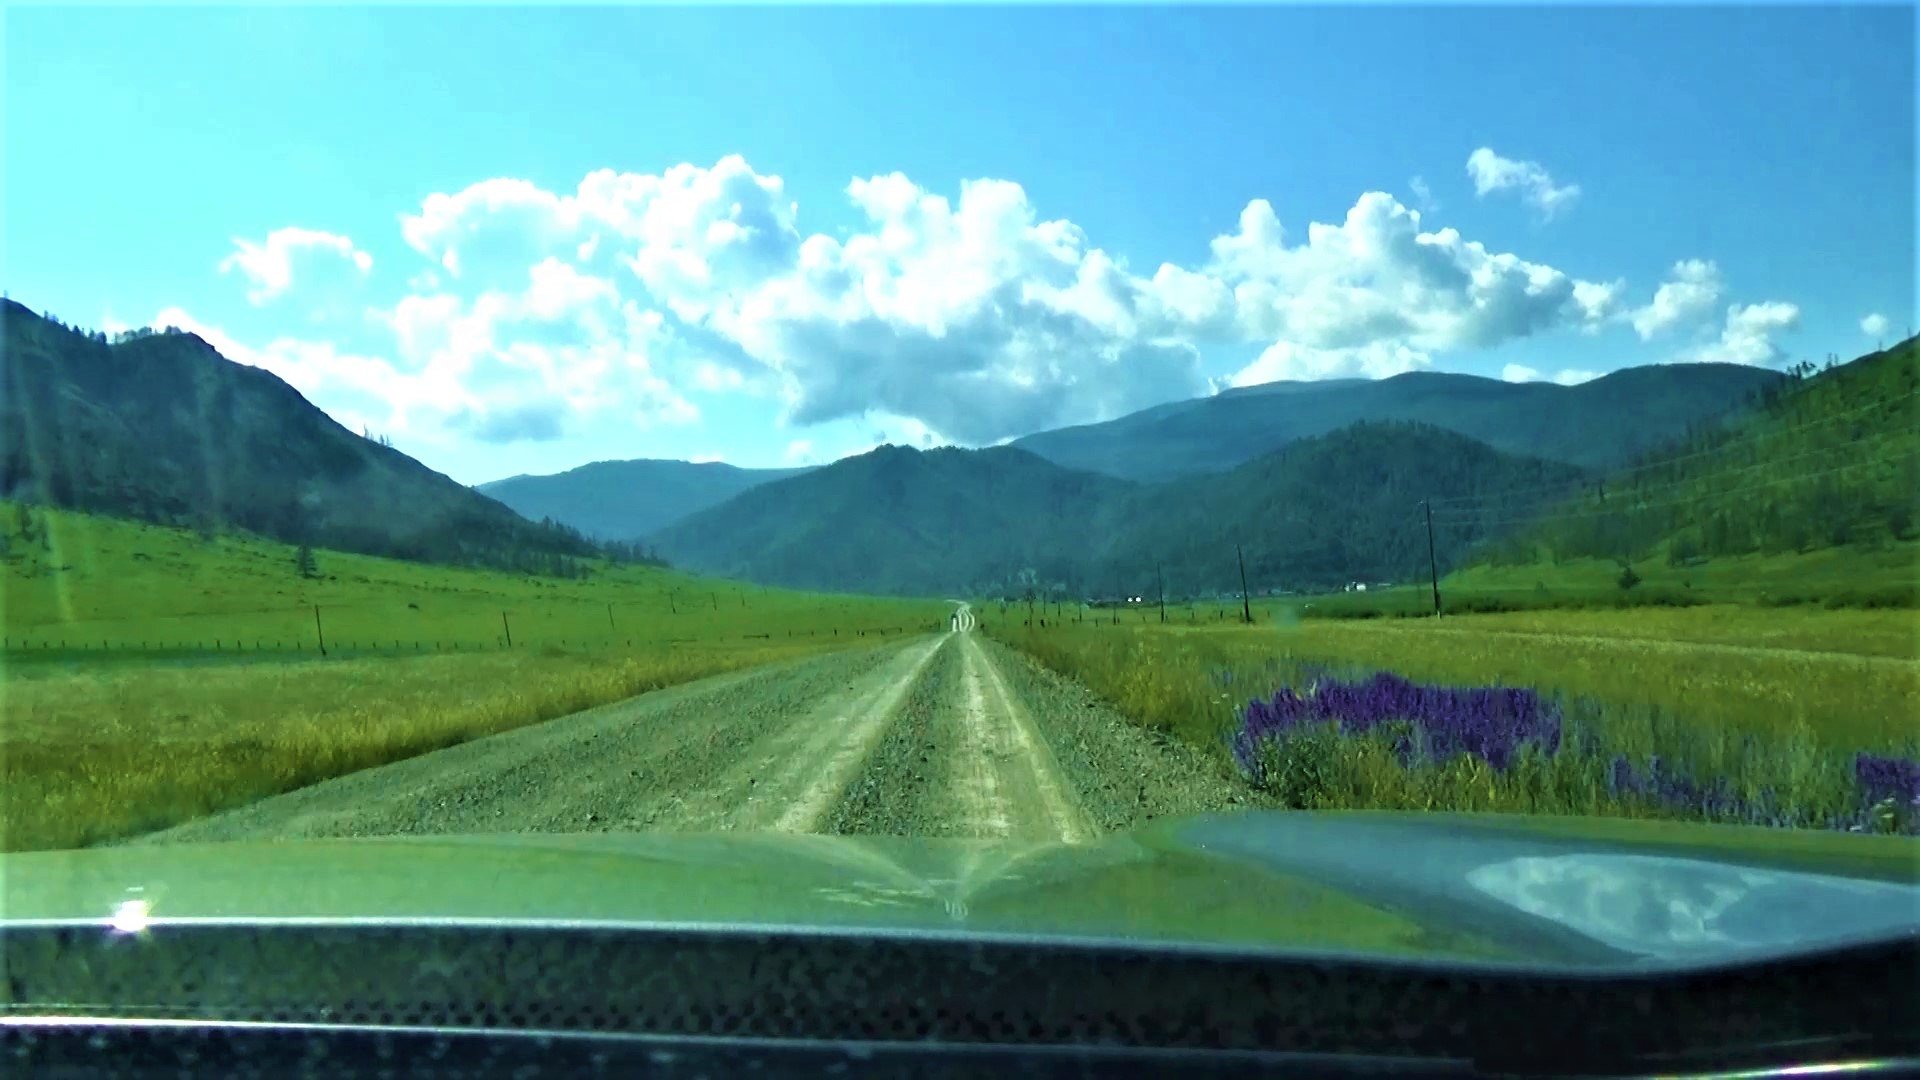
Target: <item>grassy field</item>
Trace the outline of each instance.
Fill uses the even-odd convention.
[[[1268,776],[1270,794],[1279,801],[1311,805],[1701,817],[1678,796],[1724,784],[1723,794],[1751,819],[1762,802],[1774,808],[1768,819],[1797,823],[1857,822],[1863,810],[1855,766],[1859,754],[1920,761],[1920,734],[1912,724],[1920,687],[1913,611],[1715,606],[1623,611],[1552,611],[1453,616],[1439,620],[1324,620],[1291,618],[1287,608],[1269,608],[1255,625],[1143,621],[1060,623],[1030,629],[1014,618],[987,619],[989,631],[1095,688],[1133,719],[1215,750],[1222,769],[1248,771],[1228,750],[1228,740],[1246,724],[1246,704],[1285,687],[1305,693],[1320,679],[1355,682],[1385,670],[1436,687],[1517,687],[1535,690],[1565,726],[1554,752],[1530,755],[1506,771],[1468,760],[1399,762],[1380,739],[1345,738],[1321,747],[1304,737],[1290,753],[1312,754],[1306,794]],[[1620,768],[1642,779],[1623,784],[1614,775]],[[1708,816],[1740,816],[1718,804]]]
[[[836,596],[771,589],[640,566],[600,566],[585,580],[539,578],[322,551],[316,553],[317,578],[298,574],[293,547],[246,536],[199,537],[191,532],[103,517],[35,509],[32,517],[45,528],[45,545],[11,537],[0,607],[8,651],[15,657],[30,651],[317,651],[322,631],[330,649],[416,652],[505,646],[509,632],[515,645],[647,643],[731,639],[747,634],[827,634],[935,624],[947,609],[938,603]],[[17,520],[18,507],[0,506],[0,530]]]
[[[541,579],[319,551],[316,578],[299,575],[293,548],[248,537],[203,538],[181,530],[36,509],[46,542],[11,536],[0,609],[8,647],[0,674],[0,849],[74,847],[144,831],[338,775],[691,679],[945,623],[946,603],[819,595],[746,586],[643,567],[604,567],[582,580]],[[329,653],[320,655],[313,620],[319,606]],[[0,506],[0,524],[17,524],[17,508]]]
[[[1630,589],[1620,588],[1621,563],[1596,559],[1571,559],[1559,564],[1471,567],[1448,575],[1440,582],[1443,610],[1450,613],[1553,609],[1646,609],[1716,604],[1914,609],[1920,606],[1920,543],[1908,541],[1873,548],[1827,548],[1799,554],[1727,556],[1676,566],[1663,557],[1650,557],[1631,564],[1640,581]],[[1364,592],[1259,600],[1255,606],[1267,611],[1294,609],[1309,617],[1425,616],[1432,612],[1431,586],[1423,582]]]

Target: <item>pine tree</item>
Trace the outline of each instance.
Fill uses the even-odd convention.
[[[308,544],[302,543],[298,548],[296,555],[296,570],[302,578],[312,578],[318,576],[316,561],[312,549]]]

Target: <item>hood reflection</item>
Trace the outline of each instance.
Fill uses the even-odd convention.
[[[1616,949],[1657,958],[1679,959],[1703,953],[1794,948],[1920,927],[1920,887],[1726,865],[1668,857],[1613,854],[1570,854],[1516,858],[1479,867],[1467,873],[1470,884],[1486,895],[1529,914],[1563,925]]]

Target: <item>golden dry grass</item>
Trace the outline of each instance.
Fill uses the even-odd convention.
[[[549,650],[405,658],[248,662],[226,661],[9,672],[0,734],[0,849],[13,850],[74,847],[143,832],[326,779],[693,679],[833,647],[818,641],[793,644],[709,645],[638,654]]]

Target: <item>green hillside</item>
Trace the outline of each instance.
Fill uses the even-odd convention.
[[[1280,382],[1226,391],[1214,397],[1161,406],[1111,421],[1030,435],[1012,443],[1062,466],[1140,480],[1157,480],[1229,469],[1301,439],[1326,434],[1362,421],[1408,421],[1428,424],[1481,441],[1499,450],[1591,468],[1617,468],[1639,455],[1749,402],[1787,378],[1776,371],[1726,364],[1681,364],[1627,368],[1577,386],[1509,382],[1462,374],[1417,371],[1381,380],[1342,379],[1319,382]]]
[[[301,574],[295,546],[239,534],[203,538],[190,530],[17,504],[0,504],[5,572],[0,600],[7,645],[16,661],[54,654],[190,651],[317,653],[322,633],[332,654],[505,648],[510,632],[514,648],[651,645],[740,639],[749,634],[783,640],[791,631],[831,636],[936,623],[948,609],[940,603],[798,593],[700,577],[649,566],[586,563],[580,576],[556,578],[420,563],[323,550],[313,552],[313,576]]]
[[[798,477],[757,487],[652,537],[669,559],[722,575],[803,588],[832,589],[862,588],[887,594],[956,595],[1033,570],[1055,578],[1072,570],[1099,535],[1095,523],[1133,486],[1111,478],[1062,469],[1024,451],[1002,448],[973,451],[948,448],[927,451],[886,445]]]
[[[591,543],[567,528],[534,523],[388,446],[345,429],[268,371],[228,361],[196,335],[173,332],[137,332],[113,341],[44,319],[11,300],[0,303],[5,348],[0,354],[0,497],[211,531],[229,527],[293,542],[396,557],[530,569],[557,569],[568,559],[594,554]]]
[[[643,459],[595,462],[548,476],[522,475],[478,485],[476,489],[533,521],[549,518],[577,529],[592,539],[607,541],[631,541],[664,528],[760,484],[802,474],[807,469],[743,469],[722,463]]]
[[[1426,498],[1502,498],[1504,492],[1575,483],[1583,474],[1572,466],[1503,453],[1477,441],[1437,428],[1405,423],[1369,423],[1301,441],[1231,471],[1147,488],[1128,501],[1102,551],[1102,564],[1121,580],[1122,590],[1142,595],[1154,586],[1154,562],[1164,563],[1168,589],[1177,594],[1238,591],[1235,545],[1244,552],[1249,583],[1256,592],[1337,587],[1356,581],[1376,583],[1424,579],[1428,572],[1427,536],[1419,504]],[[1443,571],[1490,533],[1474,520],[1437,525],[1435,533]]]
[[[1153,591],[1158,565],[1176,594],[1239,589],[1235,545],[1246,551],[1249,578],[1257,591],[1339,585],[1354,580],[1399,580],[1426,569],[1428,551],[1417,503],[1426,496],[1485,497],[1514,488],[1563,487],[1583,474],[1570,466],[1509,455],[1448,431],[1408,424],[1364,424],[1299,443],[1228,472],[1146,486],[1064,469],[1019,449],[921,451],[888,446],[790,480],[764,485],[656,535],[655,540],[674,562],[732,576],[799,587],[927,594],[1020,592],[1031,587],[1100,596]],[[1487,534],[1469,522],[1441,531],[1447,550],[1462,553]]]
[[[1675,568],[1703,571],[1716,560],[1805,556],[1829,550],[1866,556],[1893,550],[1916,535],[1916,500],[1920,498],[1920,428],[1916,428],[1920,368],[1913,339],[1779,388],[1727,424],[1678,442],[1573,494],[1563,494],[1539,520],[1499,499],[1475,498],[1437,504],[1438,520],[1512,530],[1504,541],[1487,549],[1478,561],[1507,568],[1602,559],[1621,564],[1656,558]]]

